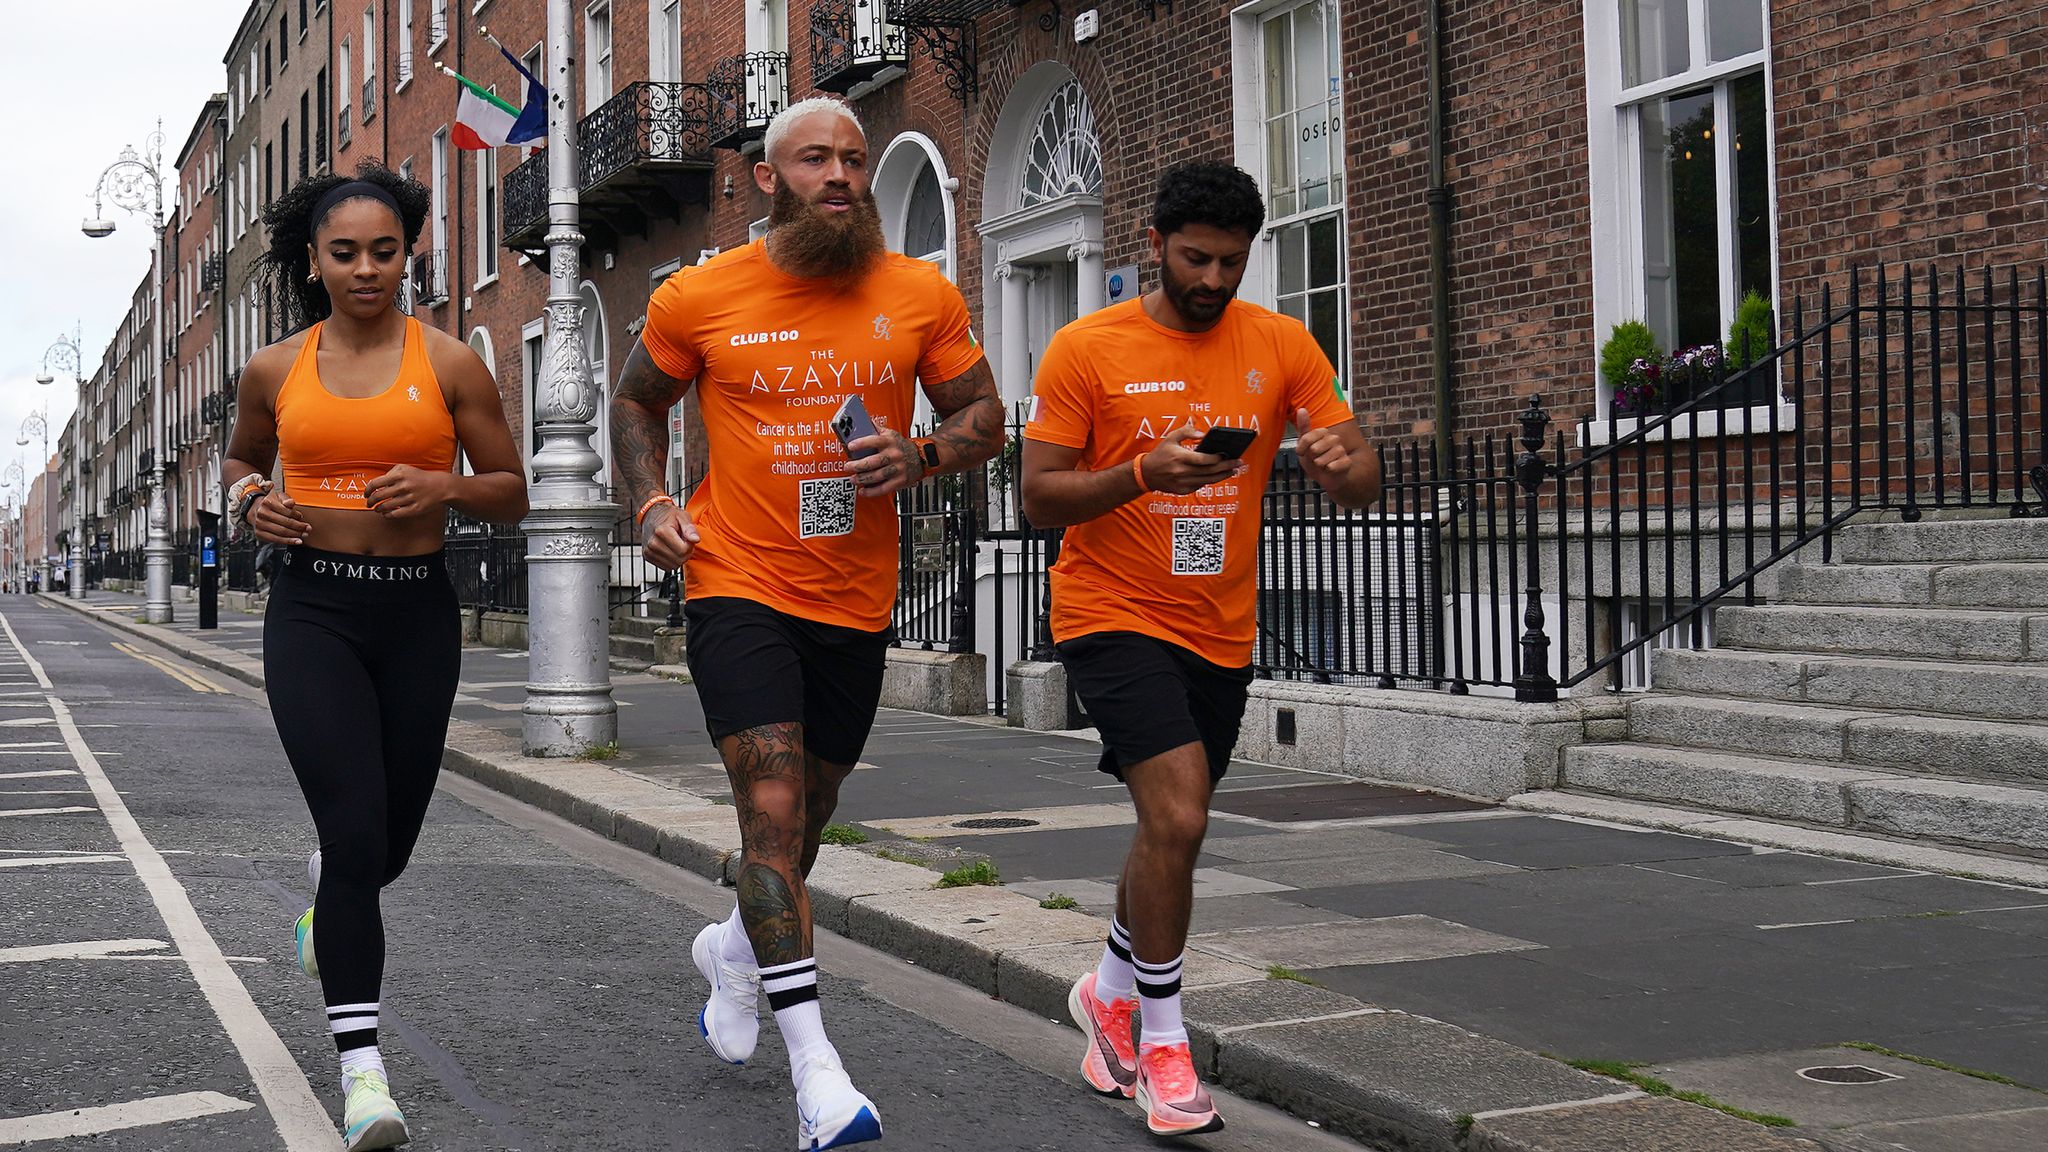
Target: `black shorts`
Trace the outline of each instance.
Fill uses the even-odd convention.
[[[871,632],[798,618],[744,598],[708,597],[685,601],[687,660],[713,741],[753,728],[782,723],[802,723],[806,750],[831,764],[856,764],[868,736],[879,703],[887,652],[893,640],[893,627]]]
[[[1198,740],[1208,756],[1212,781],[1222,780],[1238,738],[1252,676],[1251,666],[1228,668],[1208,661],[1184,647],[1134,632],[1103,632],[1081,636],[1057,645],[1057,653],[1067,672],[1070,685],[1097,726],[1105,746],[1099,768],[1122,781],[1122,769]]]

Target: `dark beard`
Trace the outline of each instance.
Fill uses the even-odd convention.
[[[779,183],[773,196],[769,221],[774,260],[787,271],[801,277],[830,279],[847,285],[860,279],[886,250],[886,244],[876,203],[871,192],[854,202],[846,214],[827,215],[802,199],[785,183]]]
[[[1234,295],[1234,290],[1224,289],[1219,300],[1211,302],[1198,301],[1194,296],[1200,289],[1199,282],[1179,280],[1174,276],[1171,265],[1162,262],[1162,287],[1166,296],[1183,319],[1192,324],[1204,326],[1213,325],[1221,316]]]

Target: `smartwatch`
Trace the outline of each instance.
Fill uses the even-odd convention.
[[[918,448],[923,464],[925,474],[929,475],[935,473],[940,465],[939,454],[935,441],[927,437],[913,441]]]

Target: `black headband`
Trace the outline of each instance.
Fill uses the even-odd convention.
[[[316,205],[310,220],[310,229],[315,231],[330,211],[342,201],[366,196],[387,206],[400,221],[402,230],[405,223],[405,216],[392,194],[382,186],[368,181],[352,180],[341,184],[328,192]]]

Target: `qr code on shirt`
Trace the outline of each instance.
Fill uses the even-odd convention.
[[[1221,518],[1174,518],[1172,531],[1173,554],[1172,572],[1176,575],[1213,575],[1222,573],[1224,562],[1226,521]]]
[[[842,536],[852,534],[855,523],[855,483],[850,477],[800,481],[799,508],[799,538]]]

